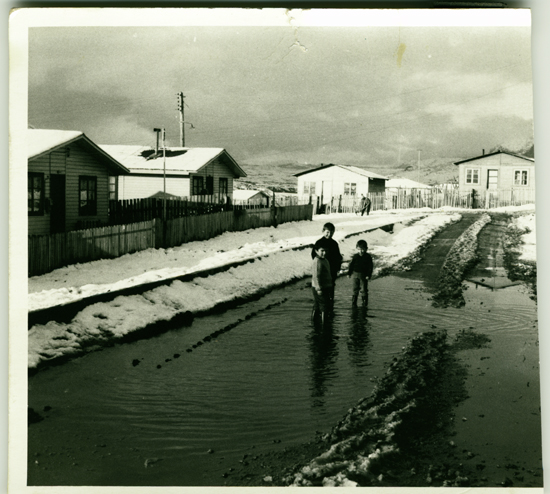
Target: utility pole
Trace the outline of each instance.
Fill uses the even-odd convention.
[[[178,92],[180,93],[177,93],[178,99],[178,110],[180,114],[180,118],[179,122],[180,126],[180,134],[181,146],[185,148],[185,141],[184,118],[184,99],[185,97],[182,92]]]

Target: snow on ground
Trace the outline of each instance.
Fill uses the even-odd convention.
[[[150,249],[121,257],[68,266],[44,275],[29,278],[28,310],[32,311],[63,304],[89,297],[151,282],[170,279],[189,274],[236,263],[314,243],[320,237],[323,223],[330,221],[336,225],[335,239],[339,241],[348,235],[388,224],[422,216],[428,209],[421,210],[399,210],[395,212],[382,211],[363,217],[352,214],[336,214],[315,216],[313,221],[304,221],[281,224],[276,228],[272,227],[253,229],[242,232],[228,232],[208,240],[191,242],[175,248],[165,249]]]
[[[222,303],[245,297],[266,289],[309,275],[311,268],[311,258],[309,250],[288,250],[290,245],[308,245],[319,238],[323,222],[330,221],[336,224],[337,231],[335,237],[339,241],[343,257],[349,260],[358,238],[365,238],[369,243],[369,249],[375,260],[375,276],[382,269],[394,265],[415,252],[438,231],[450,223],[460,220],[460,214],[434,213],[406,227],[399,227],[394,235],[377,230],[369,234],[342,239],[347,234],[363,231],[378,224],[386,224],[424,216],[425,213],[407,211],[388,217],[387,213],[364,218],[345,214],[316,217],[313,222],[302,222],[290,224],[283,230],[283,225],[276,229],[258,229],[264,232],[254,231],[223,235],[205,242],[194,242],[212,255],[202,257],[203,267],[214,259],[220,262],[239,258],[235,250],[226,253],[217,253],[209,242],[219,245],[220,238],[226,236],[225,244],[234,247],[238,241],[233,235],[256,240],[260,236],[273,235],[273,243],[255,242],[256,250],[247,247],[246,253],[265,253],[264,257],[257,258],[252,262],[203,278],[199,277],[187,282],[176,280],[167,286],[162,286],[138,295],[120,296],[109,302],[103,302],[90,305],[77,314],[71,322],[66,324],[51,321],[45,325],[35,325],[29,331],[29,367],[34,368],[41,362],[82,352],[86,348],[118,338],[157,322],[169,320],[181,312],[190,311],[194,313],[209,310]],[[188,244],[182,247],[182,263],[186,254],[200,251],[197,245],[190,248]],[[156,269],[156,276],[167,275],[170,268]],[[97,280],[94,268],[90,267],[87,278]],[[300,232],[301,236],[287,238],[284,244],[284,230],[290,235]],[[116,270],[117,260],[105,262]],[[86,285],[80,288],[85,293]],[[220,258],[217,254],[228,254]]]
[[[521,237],[522,243],[520,247],[521,253],[518,259],[529,262],[536,262],[536,227],[535,214],[528,215],[524,215],[514,219],[513,226],[521,230],[527,231]]]

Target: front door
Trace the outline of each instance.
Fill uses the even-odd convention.
[[[489,169],[488,172],[487,185],[487,189],[492,190],[496,190],[498,187],[498,170],[496,169]]]
[[[51,204],[50,213],[50,230],[52,234],[65,232],[65,199],[66,195],[65,186],[65,175],[53,174],[50,177],[50,200]]]

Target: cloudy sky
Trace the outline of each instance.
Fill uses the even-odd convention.
[[[393,164],[414,160],[420,148],[423,158],[467,158],[500,145],[517,151],[533,141],[533,102],[529,27],[185,27],[38,27],[29,29],[29,124],[35,127],[84,131],[95,143],[155,145],[154,127],[166,127],[168,145],[180,145],[176,92],[186,95],[185,120],[194,126],[186,125],[186,146],[225,147],[236,160],[244,164],[290,163]]]

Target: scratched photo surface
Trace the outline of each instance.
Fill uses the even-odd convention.
[[[119,26],[69,24],[29,25],[25,51],[28,57],[22,175],[27,184],[27,239],[28,257],[26,407],[21,471],[15,479],[44,493],[59,486],[134,486],[138,492],[173,487],[353,486],[404,490],[412,487],[535,488],[543,488],[536,271],[535,170],[530,12],[442,12],[424,26],[382,22],[371,12],[340,11],[316,24],[302,14],[276,10],[272,22],[230,22],[240,11],[226,11],[226,25],[175,25],[168,14],[165,26],[141,21]],[[454,15],[467,17],[452,26]]]

